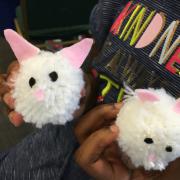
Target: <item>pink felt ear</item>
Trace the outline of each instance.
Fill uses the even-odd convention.
[[[14,31],[10,29],[8,29],[4,31],[4,35],[6,39],[10,45],[18,61],[20,62],[36,55],[40,52],[40,49],[39,49],[24,39],[24,38]]]
[[[175,104],[173,108],[173,109],[176,113],[180,114],[180,98],[178,99],[177,99]]]
[[[160,100],[158,96],[152,92],[148,90],[144,89],[138,89],[136,90],[135,91],[136,95],[138,96],[141,101],[146,102],[152,102],[159,101]]]
[[[67,58],[74,67],[79,68],[80,68],[83,63],[88,55],[90,51],[93,44],[93,39],[87,38],[83,40],[78,43],[75,44],[69,47],[65,48],[60,51],[60,54]]]

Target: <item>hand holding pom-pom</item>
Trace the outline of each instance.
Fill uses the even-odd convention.
[[[12,85],[12,89],[11,94],[6,94],[5,99],[6,103],[11,106],[11,109],[15,108],[15,111],[19,113],[18,115],[10,113],[10,118],[15,117],[18,119],[22,117],[18,116],[21,114],[25,122],[32,123],[36,125],[36,127],[41,127],[46,124],[50,123],[55,124],[59,124],[63,125],[67,122],[72,120],[74,112],[79,109],[79,105],[82,91],[84,87],[83,73],[80,67],[87,56],[90,50],[93,43],[93,39],[85,39],[78,43],[70,47],[62,49],[60,52],[54,53],[42,51],[27,41],[22,37],[12,30],[7,29],[4,33],[6,39],[10,45],[19,62],[19,71]]]
[[[160,90],[155,90],[151,89],[147,90],[140,89],[142,90],[137,90],[133,93],[126,99],[122,108],[117,117],[116,125],[120,128],[121,135],[118,139],[118,143],[122,151],[131,161],[135,168],[143,167],[147,170],[164,170],[170,162],[180,157],[180,104],[179,100],[176,100],[162,89]]]

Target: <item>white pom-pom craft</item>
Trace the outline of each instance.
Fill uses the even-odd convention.
[[[79,108],[79,101],[81,97],[81,92],[84,87],[83,73],[80,67],[87,56],[90,50],[93,43],[93,39],[85,39],[78,43],[70,47],[65,48],[60,51],[56,53],[46,52],[48,51],[42,51],[38,48],[34,46],[19,35],[13,30],[7,29],[4,33],[6,39],[10,45],[16,57],[20,64],[20,69],[17,77],[15,80],[14,89],[12,93],[15,100],[15,109],[18,113],[22,114],[25,122],[32,123],[36,125],[37,127],[41,127],[47,123],[58,124],[64,125],[67,122],[72,120],[74,111]]]
[[[116,124],[120,130],[120,134],[117,141],[123,153],[129,157],[132,163],[136,167],[144,167],[145,170],[164,170],[172,160],[173,161],[179,157],[180,157],[180,100],[175,98],[170,95],[163,89],[156,90],[154,89],[139,89],[132,92],[125,100],[122,108],[118,114]]]

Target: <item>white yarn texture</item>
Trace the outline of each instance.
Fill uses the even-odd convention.
[[[158,95],[161,101],[151,102],[142,102],[139,98],[135,92],[125,100],[124,104],[117,117],[116,125],[120,128],[120,134],[118,138],[118,143],[123,152],[130,157],[131,160],[135,167],[143,167],[147,170],[164,170],[169,163],[169,162],[173,161],[180,156],[180,114],[173,111],[176,100],[165,92],[166,91],[162,89],[158,90],[150,89],[148,90]],[[147,138],[151,138],[154,142],[152,144],[148,144],[143,141]],[[171,146],[173,152],[167,152],[166,148]],[[147,158],[151,156],[151,159]]]
[[[72,121],[74,111],[79,108],[79,102],[81,95],[81,91],[84,86],[83,74],[81,70],[76,68],[72,66],[66,58],[62,56],[60,52],[54,54],[50,52],[41,51],[40,54],[25,61],[23,61],[20,67],[20,71],[15,81],[15,88],[13,92],[13,96],[15,99],[15,110],[21,114],[22,114],[25,122],[31,123],[35,124],[39,128],[48,123],[56,124],[60,124],[64,125],[68,121]],[[42,89],[45,93],[45,97],[43,101],[37,101],[34,94],[37,89]],[[57,81],[52,82],[49,76],[50,72],[55,72],[59,75]],[[36,84],[31,88],[29,84],[29,81],[32,76],[36,80]]]

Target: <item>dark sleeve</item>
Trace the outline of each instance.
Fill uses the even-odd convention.
[[[77,163],[75,162],[73,156],[69,161],[63,176],[62,180],[92,180],[93,178],[88,175],[85,171],[81,169]]]
[[[72,156],[72,154],[77,145],[75,137],[73,133],[72,125],[68,124],[65,126],[60,126],[48,125],[44,127],[39,131],[32,134],[26,138],[19,144],[17,145],[7,153],[1,156],[0,167],[0,179],[25,180],[56,180],[56,179],[60,180],[63,176],[69,161]]]
[[[129,1],[127,0],[99,0],[98,4],[96,5],[92,11],[90,18],[90,29],[92,33],[98,47],[101,47],[103,44],[113,23],[114,20],[117,15],[117,14],[119,7],[123,6]]]

